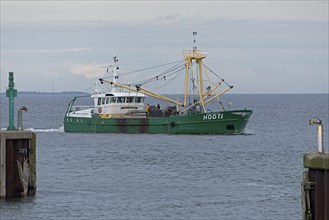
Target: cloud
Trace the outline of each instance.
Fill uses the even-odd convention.
[[[270,20],[275,21],[279,20],[288,21],[328,21],[328,1],[320,1],[1,1],[1,22],[29,22],[42,21],[46,22],[53,21],[104,21],[127,22],[141,22],[156,18],[158,16],[163,16],[166,22],[180,22],[179,17],[165,16],[168,12],[176,13],[186,17],[192,17],[196,14],[201,14],[209,19],[215,19],[219,17],[234,20]]]
[[[76,64],[70,68],[70,73],[77,75],[82,75],[90,79],[98,77],[103,77],[104,73],[105,73],[108,66],[107,64],[101,64],[93,63],[89,64]]]
[[[58,53],[75,52],[81,52],[93,50],[95,48],[88,47],[90,48],[66,48],[48,49],[9,49],[5,50],[9,52],[24,52],[41,53]]]
[[[197,15],[192,17],[183,18],[180,14],[176,13],[172,13],[167,15],[159,17],[158,17],[150,22],[152,24],[173,25],[171,24],[204,24],[210,21],[201,15]]]

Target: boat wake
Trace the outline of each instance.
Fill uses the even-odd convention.
[[[58,133],[64,132],[64,126],[61,127],[57,129],[53,128],[45,129],[40,129],[30,128],[24,130],[26,130],[34,132],[47,133],[53,133],[60,132]]]
[[[243,135],[253,135],[256,134],[252,131],[247,129],[243,129],[245,130],[240,134]]]

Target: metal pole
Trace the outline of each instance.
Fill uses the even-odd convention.
[[[320,153],[324,153],[323,144],[323,126],[321,122],[319,125],[318,123],[318,152]]]
[[[310,125],[315,124],[318,126],[318,153],[324,153],[323,144],[323,129],[322,120],[316,117],[314,117],[308,121]]]
[[[27,107],[23,106],[18,110],[17,117],[18,115],[17,120],[17,130],[23,130],[23,112],[27,112],[28,108],[27,110]]]
[[[22,111],[18,110],[17,115],[17,130],[23,130],[23,127],[22,122],[23,124],[22,119],[22,114],[23,116]]]
[[[18,90],[14,89],[15,82],[14,84],[14,79],[13,72],[9,72],[9,81],[8,88],[6,91],[6,96],[8,97],[9,101],[9,125],[7,129],[7,130],[11,131],[15,131],[16,129],[14,125],[14,97],[17,97],[17,91]]]

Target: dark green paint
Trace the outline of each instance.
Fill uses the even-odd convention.
[[[236,110],[234,111],[226,111],[201,114],[197,114],[182,116],[158,117],[136,118],[127,117],[117,118],[101,118],[99,117],[91,118],[64,117],[64,130],[67,132],[83,132],[106,133],[145,133],[156,134],[160,133],[169,134],[240,134],[244,129],[252,112],[251,110]],[[234,114],[240,112],[248,115],[244,116]],[[222,114],[222,117],[217,116]]]

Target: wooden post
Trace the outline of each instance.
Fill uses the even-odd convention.
[[[3,197],[9,198],[10,197],[20,197],[30,195],[35,195],[36,191],[36,134],[30,131],[0,131],[0,198]]]

